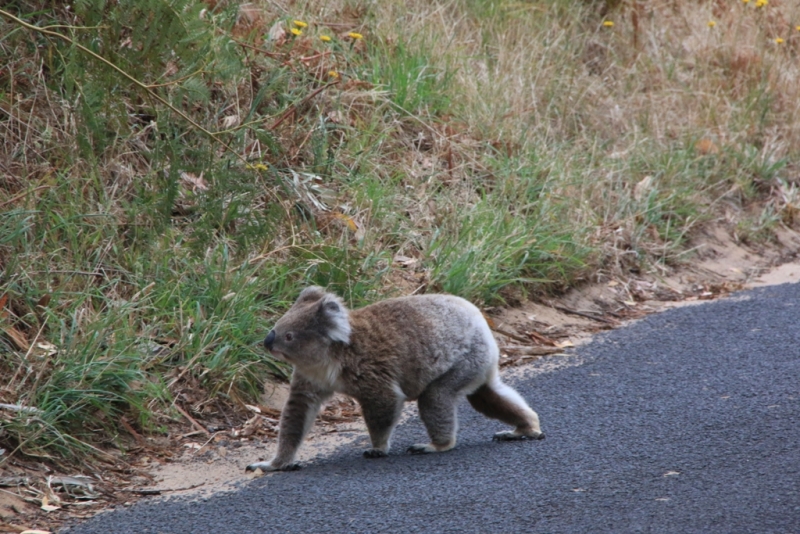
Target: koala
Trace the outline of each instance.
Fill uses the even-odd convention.
[[[317,286],[304,289],[294,304],[267,335],[264,344],[273,356],[290,364],[294,367],[289,397],[283,409],[280,421],[277,454],[271,461],[249,464],[246,471],[296,470],[295,455],[323,402],[337,392],[350,396],[360,403],[372,445],[363,455],[369,459],[387,456],[392,435],[405,402],[417,400],[419,413],[430,438],[430,443],[412,445],[407,451],[418,454],[448,451],[456,445],[457,404],[464,395],[478,412],[515,427],[494,435],[495,440],[543,439],[538,416],[516,391],[502,382],[498,372],[499,349],[487,323],[479,309],[464,299],[452,295],[436,294],[389,299],[349,312],[339,297]]]

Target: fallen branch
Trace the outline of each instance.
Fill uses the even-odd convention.
[[[504,330],[496,327],[493,328],[493,330],[498,333],[502,335],[515,340],[522,343],[530,343],[532,340]]]
[[[564,352],[562,348],[555,347],[527,346],[506,345],[501,347],[501,351],[504,351],[510,354],[519,355],[524,355],[541,356]]]
[[[125,417],[121,417],[120,422],[123,427],[130,434],[134,437],[139,444],[143,446],[147,446],[147,442],[130,424]]]
[[[176,403],[174,405],[177,410],[199,430],[203,432],[206,436],[211,436],[211,433],[201,425],[193,418],[182,408]]]
[[[140,495],[147,496],[155,496],[160,495],[165,492],[184,491],[194,489],[201,486],[205,485],[204,482],[181,488],[147,489],[127,489],[126,491]]]
[[[550,303],[549,305],[553,308],[557,310],[565,313],[583,317],[600,322],[612,325],[616,325],[617,321],[613,321],[606,318],[589,313],[571,309],[558,305]]]

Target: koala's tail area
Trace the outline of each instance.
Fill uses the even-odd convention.
[[[504,383],[496,375],[471,394],[467,395],[468,400],[475,410],[490,418],[495,419],[515,427],[514,431],[509,433],[509,437],[513,436],[538,438],[541,434],[538,415],[528,405],[519,393]]]

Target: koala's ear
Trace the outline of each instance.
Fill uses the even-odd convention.
[[[318,301],[326,294],[323,288],[316,286],[310,286],[302,291],[297,300],[296,303],[304,303]]]
[[[324,325],[325,333],[332,341],[336,341],[348,344],[350,340],[351,328],[349,321],[348,311],[340,299],[335,294],[325,293],[319,304],[318,313],[320,317],[320,322]]]

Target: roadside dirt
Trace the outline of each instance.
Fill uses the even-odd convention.
[[[526,301],[516,307],[485,310],[500,345],[504,377],[535,372],[526,363],[543,358],[548,365],[537,366],[536,373],[548,372],[580,363],[570,349],[590,340],[595,333],[618,327],[663,309],[719,298],[742,289],[800,281],[800,233],[784,229],[772,245],[753,248],[737,244],[721,226],[697,237],[697,253],[694,261],[671,272],[631,273],[629,277],[599,278],[554,300]],[[127,506],[140,499],[179,495],[197,498],[235,489],[255,475],[243,473],[247,463],[271,457],[276,446],[277,421],[289,387],[284,384],[268,384],[258,406],[249,406],[249,417],[229,418],[226,429],[213,426],[174,428],[168,438],[159,441],[142,438],[142,446],[125,461],[126,469],[97,473],[94,479],[71,478],[43,464],[19,463],[5,466],[0,478],[0,532],[19,533],[31,528],[53,533],[63,524],[119,506]],[[306,462],[341,446],[366,447],[367,434],[356,402],[338,395],[325,407],[299,454],[299,462]],[[403,418],[416,416],[416,407],[410,403]]]

